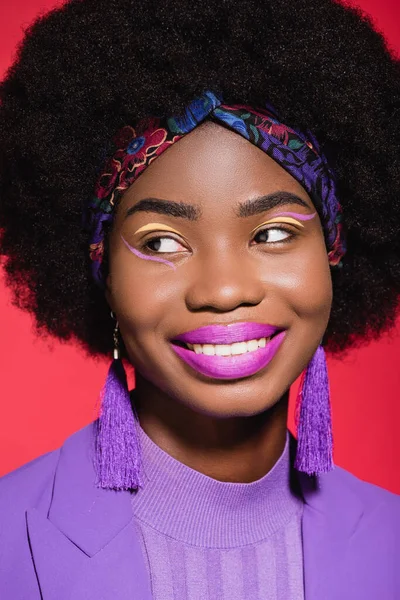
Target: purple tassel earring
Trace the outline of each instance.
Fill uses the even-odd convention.
[[[106,381],[101,394],[101,405],[100,416],[97,422],[96,449],[96,469],[98,478],[97,486],[108,489],[125,490],[137,489],[141,484],[141,455],[137,429],[137,415],[131,403],[128,387],[126,374],[119,351],[118,326],[117,322],[114,331],[114,359],[110,367]],[[115,318],[112,311],[111,316]]]
[[[327,472],[334,468],[333,457],[333,442],[329,385],[325,353],[321,344],[309,364],[302,379],[296,406],[296,420],[298,440],[295,468],[310,475]]]

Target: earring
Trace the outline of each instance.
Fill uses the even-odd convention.
[[[325,353],[321,344],[309,364],[302,378],[296,405],[296,420],[298,439],[295,468],[310,475],[329,471],[334,468],[333,457],[333,441],[329,384]]]
[[[116,322],[113,336],[114,340],[113,360],[108,373],[106,381],[101,393],[101,402],[100,415],[97,421],[96,442],[96,458],[95,463],[97,474],[97,480],[96,485],[106,489],[129,490],[138,488],[141,484],[141,454],[137,428],[138,420],[136,412],[131,403],[128,387],[126,373],[121,359],[118,335],[118,322]],[[110,315],[115,318],[112,310]]]

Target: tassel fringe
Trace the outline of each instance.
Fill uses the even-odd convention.
[[[320,345],[303,375],[296,406],[296,420],[298,440],[295,468],[310,475],[327,472],[334,468],[333,457],[333,442],[329,382],[324,348]]]
[[[125,370],[121,359],[114,359],[110,367],[105,384],[101,393],[101,404],[100,415],[97,421],[95,466],[97,475],[96,485],[106,489],[123,490],[132,490],[142,486],[141,452],[137,428],[138,420],[130,399]],[[324,348],[320,345],[303,375],[296,405],[296,420],[298,441],[295,468],[310,475],[327,472],[334,468],[333,457],[333,442],[329,383]]]
[[[137,427],[137,416],[130,399],[127,381],[126,373],[121,359],[114,359],[110,367],[106,381],[101,394],[101,410],[99,419],[97,420],[95,465],[98,479],[96,485],[106,489],[125,490],[136,489],[142,485],[141,468],[141,455]]]

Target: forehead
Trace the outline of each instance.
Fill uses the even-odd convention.
[[[121,208],[127,208],[144,197],[155,197],[200,205],[205,212],[209,206],[214,212],[217,208],[214,201],[218,200],[218,206],[224,211],[228,205],[235,205],[250,198],[278,191],[287,191],[295,194],[311,204],[308,194],[300,184],[277,163],[258,148],[238,134],[218,124],[208,121],[198,127],[173,145],[149,165],[146,169],[125,193],[121,201]]]

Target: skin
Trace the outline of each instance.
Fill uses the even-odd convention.
[[[283,451],[286,436],[289,387],[310,361],[322,338],[329,319],[332,297],[330,269],[322,230],[318,215],[295,224],[280,214],[289,212],[304,215],[315,214],[315,207],[301,185],[262,151],[237,134],[215,123],[206,122],[180,140],[153,162],[124,194],[117,209],[110,237],[110,270],[107,279],[106,299],[116,316],[127,357],[136,370],[136,407],[141,425],[149,437],[166,452],[190,467],[220,481],[251,482],[263,477],[274,465]],[[226,324],[241,321],[255,321],[287,328],[286,338],[272,361],[252,377],[222,381],[205,377],[189,367],[171,349],[170,340],[180,333],[211,324]],[[148,197],[196,205],[202,213],[198,220],[140,211],[125,218],[126,210]],[[290,202],[253,216],[239,217],[236,204],[279,191],[291,192],[306,202],[306,207]],[[290,241],[273,244],[268,241],[279,232],[259,236],[256,231],[272,218],[296,236],[285,235]],[[173,253],[152,253],[142,245],[158,232],[159,236],[174,237]],[[142,254],[168,260],[170,264],[145,259],[132,252],[127,243]],[[163,239],[161,249],[171,249],[171,242]],[[277,222],[263,226],[277,228]],[[161,224],[170,229],[163,232]]]

